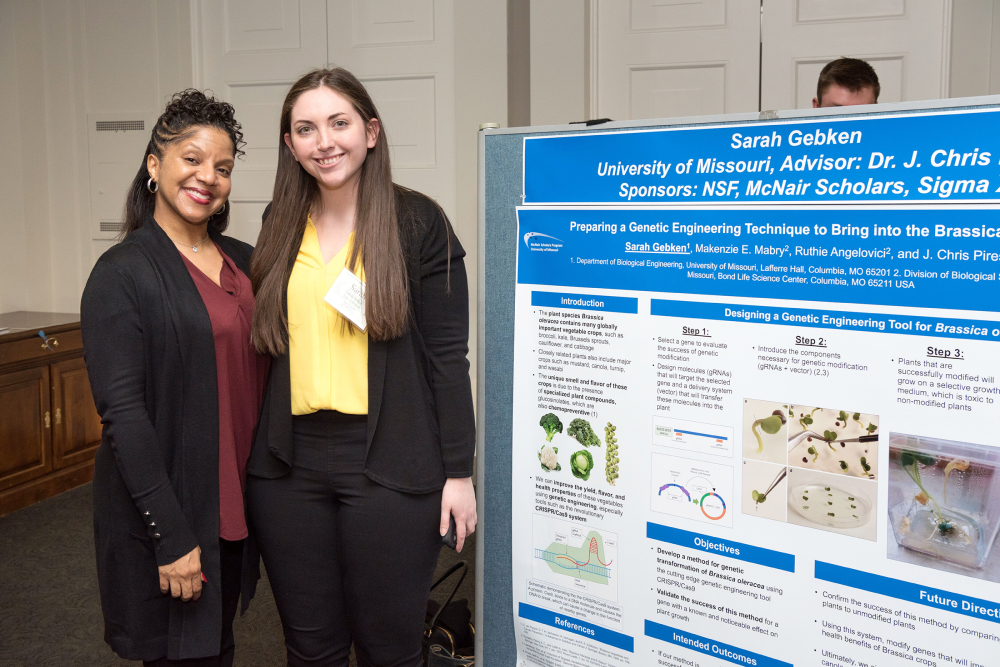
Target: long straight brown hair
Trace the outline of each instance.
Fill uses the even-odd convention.
[[[302,240],[310,209],[320,198],[319,187],[315,179],[301,167],[283,140],[291,131],[291,114],[294,104],[304,92],[325,86],[349,100],[366,125],[373,119],[378,120],[380,130],[374,147],[369,150],[360,171],[354,242],[346,265],[356,272],[362,261],[366,279],[366,317],[368,335],[375,340],[388,340],[402,336],[408,325],[410,294],[396,201],[396,188],[392,181],[390,156],[385,127],[370,96],[360,81],[344,68],[314,69],[292,85],[283,103],[280,120],[279,156],[270,214],[264,222],[251,261],[251,279],[256,300],[252,328],[252,342],[259,352],[277,356],[286,352],[288,343],[287,322],[284,300],[290,274]]]

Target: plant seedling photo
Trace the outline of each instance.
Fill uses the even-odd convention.
[[[893,433],[890,439],[889,474],[889,518],[895,539],[889,542],[888,553],[889,558],[995,581],[1000,574],[1000,558],[993,554],[993,544],[1000,529],[1000,473],[1000,453],[993,447],[926,437]]]
[[[772,462],[778,464],[786,463],[787,438],[790,423],[795,423],[797,428],[798,421],[790,422],[794,417],[790,412],[791,406],[786,403],[749,399],[745,399],[743,409],[742,458]]]
[[[787,475],[787,469],[783,468],[764,492],[760,492],[756,490],[753,490],[751,496],[757,505],[766,501],[769,494],[784,480]]]
[[[877,482],[829,473],[824,473],[790,467],[787,499],[788,513],[788,522],[800,526],[837,533],[842,535],[876,541],[877,523],[874,509],[877,498]]]
[[[814,423],[813,414],[820,408],[814,408],[808,413],[800,413],[798,421],[804,431],[810,429],[810,425]],[[793,418],[795,414],[794,406],[790,411]]]
[[[879,440],[877,416],[855,411],[793,405],[793,421],[788,432],[788,464],[797,467],[867,479],[877,479],[878,444]]]
[[[787,422],[782,411],[776,410],[769,417],[755,420],[751,426],[751,430],[756,438],[758,445],[757,453],[763,453],[764,449],[764,445],[760,431],[773,435],[778,433]]]
[[[741,496],[741,513],[746,516],[781,521],[786,521],[786,509],[784,500],[786,493],[787,466],[746,459],[742,462],[742,480],[743,488]]]

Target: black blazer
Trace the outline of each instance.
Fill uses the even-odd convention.
[[[85,360],[96,405],[103,424],[102,442],[96,455],[93,491],[97,567],[107,641],[121,657],[132,660],[181,659],[218,655],[221,637],[218,458],[218,402],[214,339],[208,311],[175,245],[150,216],[143,226],[101,256],[89,277],[81,302],[81,321]],[[157,566],[171,563],[194,549],[200,545],[202,569],[208,581],[198,602],[185,603],[160,593]],[[212,232],[212,240],[247,274],[252,246]]]
[[[377,483],[399,491],[420,494],[441,490],[447,478],[472,477],[476,434],[468,360],[468,288],[462,247],[441,210],[433,201],[416,192],[399,190],[396,197],[411,293],[412,324],[402,337],[389,341],[368,341],[368,436],[365,475]],[[288,474],[294,461],[289,361],[287,353],[273,361],[247,472],[255,477],[274,478]],[[265,210],[263,224],[267,224],[269,208]]]

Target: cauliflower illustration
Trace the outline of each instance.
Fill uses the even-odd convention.
[[[542,467],[545,472],[557,471],[561,470],[561,466],[558,462],[557,456],[558,452],[558,448],[545,445],[544,444],[537,454]]]

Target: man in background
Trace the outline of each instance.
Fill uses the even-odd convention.
[[[813,108],[876,104],[881,90],[876,72],[867,61],[854,58],[840,58],[829,63],[821,70],[817,86],[817,95],[812,102]]]

